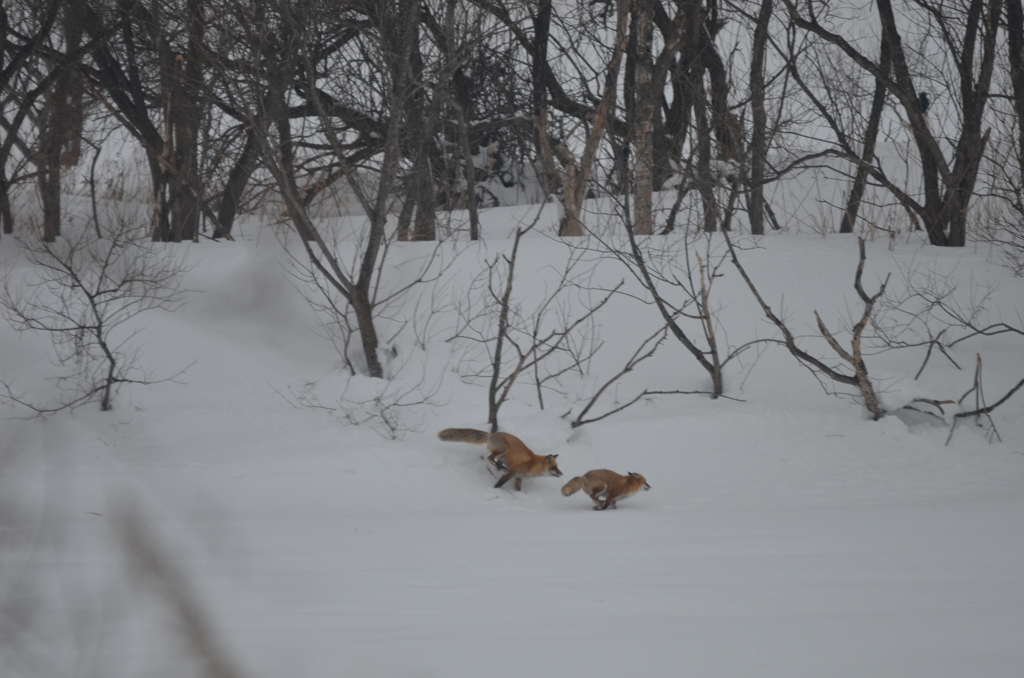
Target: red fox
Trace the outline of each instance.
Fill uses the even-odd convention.
[[[496,469],[505,471],[494,487],[499,488],[514,478],[516,490],[521,490],[521,479],[526,476],[549,476],[560,477],[562,474],[557,465],[556,459],[558,455],[543,456],[535,454],[518,438],[510,434],[502,432],[489,433],[472,429],[446,429],[437,434],[441,440],[466,442],[480,444],[486,443],[490,454],[487,459]]]
[[[625,498],[641,490],[648,491],[650,486],[642,475],[632,472],[625,476],[605,469],[587,471],[583,476],[573,478],[562,489],[563,496],[569,496],[582,489],[587,493],[595,504],[594,510],[616,509],[617,500]]]

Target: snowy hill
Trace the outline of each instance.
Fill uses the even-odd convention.
[[[139,315],[141,362],[156,380],[189,368],[172,382],[122,388],[110,413],[90,406],[36,420],[13,408],[0,426],[1,593],[3,675],[189,675],[282,676],[612,676],[945,677],[1018,675],[1024,660],[1024,399],[1020,392],[991,415],[1002,442],[988,442],[991,429],[963,420],[950,438],[951,407],[944,418],[906,411],[871,422],[859,400],[833,396],[780,345],[761,344],[728,367],[725,397],[656,395],[603,420],[574,429],[563,416],[617,370],[661,320],[640,298],[615,297],[598,320],[601,345],[588,378],[567,376],[542,409],[527,382],[501,410],[500,424],[540,454],[557,454],[563,478],[527,478],[521,492],[496,488],[480,447],[436,439],[443,427],[487,428],[486,382],[468,377],[475,359],[466,342],[451,341],[457,316],[440,310],[421,347],[401,323],[423,312],[411,296],[382,330],[396,354],[394,388],[429,387],[431,404],[400,408],[394,439],[378,425],[346,423],[346,407],[382,385],[349,373],[298,290],[289,258],[268,227],[247,226],[239,242],[185,245],[187,302],[177,312]],[[740,255],[764,297],[817,355],[830,356],[815,326],[814,310],[836,334],[861,309],[852,285],[858,246],[850,237],[775,234]],[[972,386],[976,354],[983,355],[985,396],[991,405],[1024,376],[1024,337],[1010,333],[961,342],[946,357],[934,354],[918,380],[926,348],[868,353],[867,362],[887,408],[896,411],[915,398],[957,399]],[[964,305],[989,290],[983,321],[1023,326],[1024,282],[998,266],[988,250],[937,250],[912,237],[869,242],[864,284],[872,293],[891,271],[890,294],[900,293],[907,270],[951,282]],[[484,214],[486,242],[448,244],[440,298],[467,303],[482,263],[511,247],[512,209]],[[605,410],[645,389],[707,391],[707,375],[672,338],[617,386]],[[0,325],[1,377],[21,393],[45,401],[55,389],[47,337],[14,332]],[[723,341],[732,346],[777,335],[734,268],[725,264],[712,292]],[[561,497],[562,483],[594,467],[643,473],[653,488],[621,502],[617,511],[594,512],[586,496]],[[519,294],[539,297],[574,251],[542,230],[522,244]],[[606,258],[594,264],[593,289],[636,283],[620,263]],[[12,282],[32,274],[11,237],[0,240],[0,258]],[[423,244],[395,244],[389,255],[397,270],[422,253]]]

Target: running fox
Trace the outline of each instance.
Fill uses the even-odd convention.
[[[507,433],[501,432],[490,433],[472,429],[446,429],[437,434],[441,440],[466,442],[480,444],[486,443],[490,454],[487,459],[496,469],[505,471],[494,487],[499,488],[514,478],[516,490],[521,490],[521,479],[526,476],[549,476],[560,477],[562,474],[557,465],[556,459],[558,455],[541,456],[533,453],[520,439]]]
[[[625,498],[641,490],[648,491],[650,486],[642,475],[632,472],[624,476],[609,470],[602,469],[589,471],[582,476],[573,478],[562,489],[563,496],[569,496],[582,489],[587,493],[595,504],[594,510],[615,509],[617,500]]]

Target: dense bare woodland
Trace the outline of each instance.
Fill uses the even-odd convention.
[[[999,243],[1013,266],[1020,267],[1024,136],[1023,14],[1015,2],[919,3],[858,8],[828,3],[664,3],[642,0],[615,3],[385,2],[221,3],[69,2],[6,2],[3,11],[3,142],[0,146],[0,215],[5,233],[37,233],[46,242],[59,237],[67,207],[62,205],[62,184],[90,197],[96,233],[102,232],[100,203],[121,198],[128,173],[136,197],[149,205],[143,222],[155,241],[231,239],[238,214],[270,209],[305,242],[310,269],[327,293],[339,295],[346,321],[358,335],[369,376],[382,377],[375,322],[379,270],[391,240],[439,240],[452,233],[451,209],[468,210],[470,238],[480,238],[478,211],[484,207],[556,200],[561,207],[558,235],[580,236],[612,218],[634,235],[698,230],[761,233],[804,224],[822,232],[924,232],[933,246],[965,246],[969,235]],[[339,263],[322,218],[356,212],[366,216],[359,261]],[[604,198],[601,218],[583,213],[586,198]],[[99,163],[138,149],[145,162]]]
[[[848,5],[840,3],[554,2],[357,2],[243,3],[200,0],[165,2],[13,1],[2,7],[2,212],[5,232],[37,229],[46,240],[60,235],[61,179],[106,195],[114,178],[91,171],[94,158],[126,152],[126,139],[144,152],[153,239],[173,241],[231,237],[237,215],[270,202],[283,206],[296,230],[309,229],[308,218],[358,204],[374,234],[388,214],[396,215],[398,239],[433,240],[445,233],[442,212],[556,199],[564,206],[561,235],[580,235],[588,224],[579,217],[585,197],[610,196],[638,234],[681,228],[748,229],[754,234],[788,225],[790,201],[778,192],[788,177],[816,170],[841,185],[842,200],[829,196],[820,229],[847,232],[877,228],[924,230],[935,246],[963,246],[970,234],[1013,239],[999,229],[1019,221],[1024,100],[1021,9],[1017,1]],[[16,195],[36,191],[42,214],[15,214]],[[650,193],[668,191],[672,210],[655,214]]]
[[[0,352],[0,554],[0,670],[16,675],[134,675],[179,662],[191,676],[481,675],[497,648],[564,639],[566,647],[508,660],[494,675],[579,672],[616,676],[639,665],[593,658],[608,645],[604,619],[629,619],[625,647],[647,654],[655,676],[679,673],[681,637],[691,658],[712,675],[998,675],[1023,657],[1000,633],[1024,629],[1020,496],[1024,371],[1024,7],[1021,0],[898,1],[552,0],[5,0],[0,8]],[[643,474],[652,487],[602,526],[565,513],[553,481],[528,480],[521,495],[494,491],[483,462],[437,443],[437,429],[468,426],[513,432],[541,454],[557,453],[568,480],[596,465]],[[630,544],[642,564],[606,550],[609,538]],[[801,654],[792,638],[818,635],[820,653]],[[415,661],[390,660],[406,639]],[[941,526],[916,509],[938,504]],[[384,534],[366,544],[368,524]]]

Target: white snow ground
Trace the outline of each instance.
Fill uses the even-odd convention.
[[[987,430],[964,421],[946,446],[950,422],[926,416],[869,420],[858,402],[831,396],[779,346],[729,372],[728,399],[681,395],[655,398],[574,432],[560,416],[573,402],[553,401],[542,411],[526,387],[501,410],[502,425],[540,453],[557,453],[564,478],[525,479],[523,492],[495,490],[480,447],[438,441],[436,431],[451,426],[486,428],[486,386],[460,381],[457,342],[445,342],[445,318],[423,352],[404,334],[397,345],[414,380],[421,363],[443,378],[437,406],[400,412],[409,431],[395,441],[344,421],[339,412],[295,406],[296,394],[313,391],[325,406],[335,407],[349,380],[332,345],[317,335],[311,311],[292,286],[282,248],[267,229],[250,225],[239,242],[188,246],[190,299],[177,313],[142,316],[142,363],[158,378],[197,361],[177,382],[124,388],[109,414],[90,406],[39,421],[12,409],[0,425],[0,673],[6,676],[213,676],[195,654],[166,582],[175,581],[203,613],[204,637],[239,677],[717,676],[808,678],[1018,677],[1024,666],[1024,392],[993,413],[1002,442],[988,443]],[[849,237],[783,234],[767,237],[743,258],[763,293],[821,356],[828,348],[812,341],[815,308],[833,328],[859,308],[852,286],[857,242]],[[983,355],[985,395],[991,403],[1024,376],[1024,336],[1004,335],[964,342],[951,351],[963,371],[936,354],[918,382],[923,348],[868,357],[891,409],[915,397],[958,398],[971,386],[975,353]],[[865,285],[872,292],[886,271],[911,268],[949,275],[964,296],[986,284],[998,284],[985,316],[1021,326],[1024,283],[996,265],[988,250],[939,251],[910,238],[869,243]],[[1,377],[40,401],[54,395],[47,337],[17,334],[0,325]],[[620,299],[602,317],[603,348],[593,372],[610,376],[657,320],[654,308]],[[564,499],[558,490],[566,480],[592,468],[643,472],[653,489],[622,502],[617,511],[595,512],[582,494]],[[707,381],[694,360],[672,339],[617,392],[622,401],[642,387],[701,390]],[[713,288],[730,344],[775,335],[729,266]],[[479,270],[480,258],[508,247],[509,211],[492,210],[485,245],[466,245],[448,275],[455,298]],[[565,253],[563,244],[539,235],[523,245],[521,290],[535,291]],[[148,579],[124,547],[125,524],[134,524],[174,576]],[[30,274],[10,237],[0,240],[0,260],[13,279]],[[413,257],[421,245],[395,246],[395,262]],[[606,261],[601,281],[629,276]],[[375,385],[362,377],[351,380],[349,394]]]

